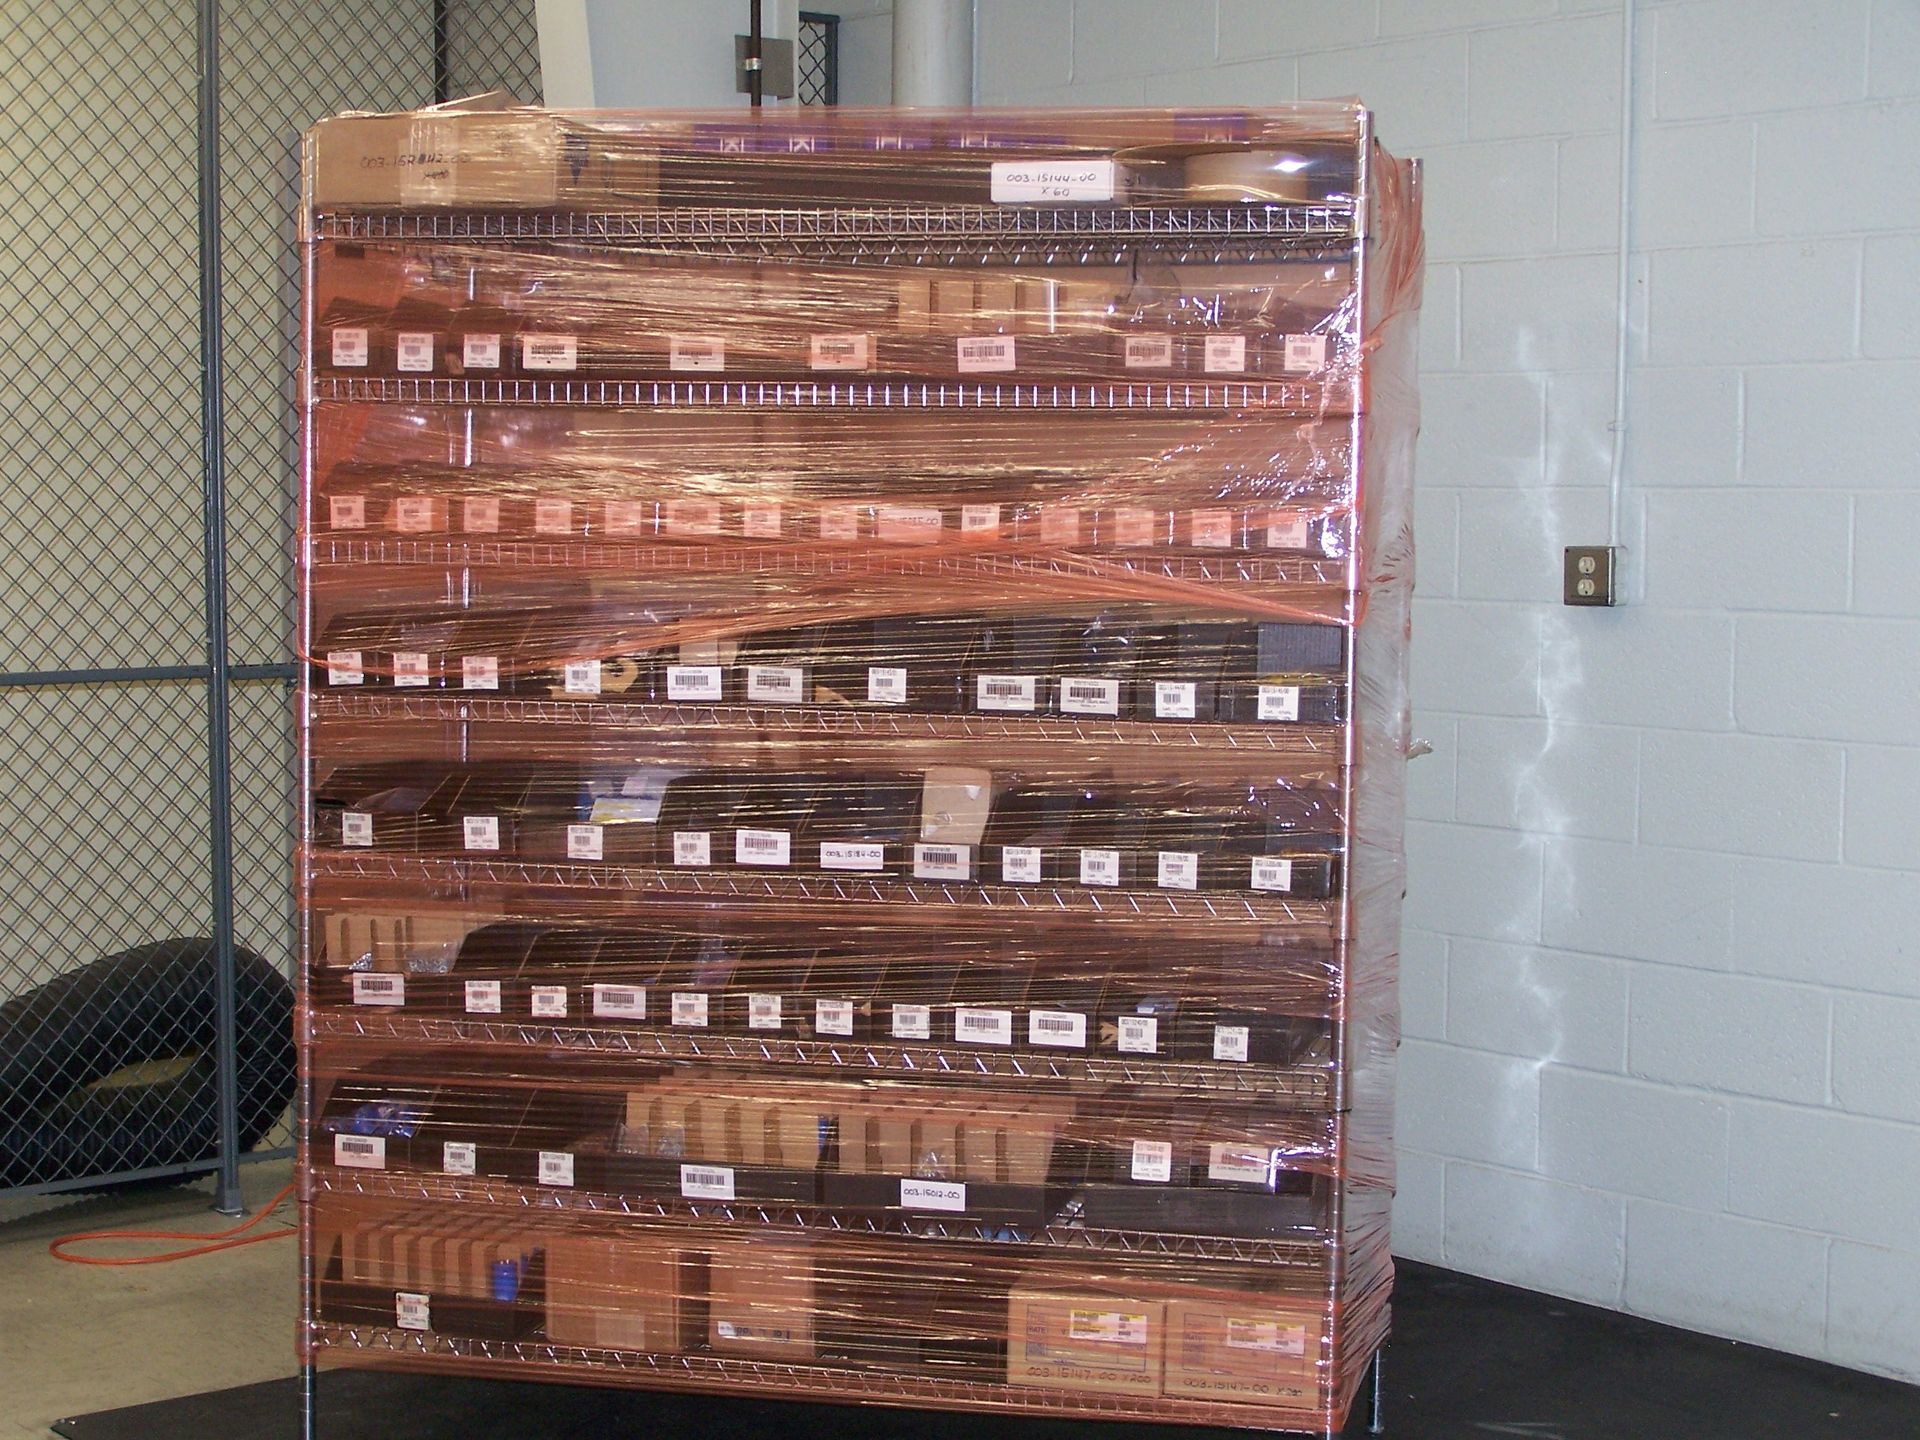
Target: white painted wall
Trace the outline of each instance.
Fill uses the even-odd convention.
[[[1642,0],[1639,37],[1634,349],[1625,512],[1633,603],[1614,612],[1569,611],[1556,604],[1560,546],[1605,538],[1612,372],[1621,8],[1614,0],[979,0],[978,94],[989,105],[1261,103],[1359,93],[1390,147],[1427,157],[1429,227],[1414,665],[1418,726],[1438,753],[1413,765],[1396,1248],[1404,1255],[1864,1368],[1920,1377],[1920,570],[1920,187],[1920,5],[1913,0]]]
[[[538,0],[543,76],[549,105],[615,108],[747,107],[749,98],[735,89],[734,36],[748,32],[748,0]],[[793,38],[797,31],[799,0],[765,0],[762,31],[767,38]],[[785,103],[769,96],[769,105]]]

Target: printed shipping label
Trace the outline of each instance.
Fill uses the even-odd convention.
[[[735,1199],[734,1171],[731,1167],[683,1164],[680,1168],[680,1193],[683,1198],[731,1201]]]
[[[354,1005],[399,1007],[405,1005],[405,976],[398,974],[370,973],[355,973],[352,978],[352,992]]]
[[[942,512],[936,507],[922,506],[880,505],[876,511],[876,533],[880,540],[899,543],[937,543],[941,538],[943,525]]]
[[[500,501],[495,497],[478,496],[464,498],[462,509],[462,529],[468,533],[497,533],[500,528]]]
[[[431,372],[434,364],[434,335],[426,332],[399,332],[397,336],[397,369],[402,372]]]
[[[628,500],[606,501],[605,510],[605,525],[608,536],[634,536],[644,534],[649,526],[652,506],[647,502]]]
[[[1196,509],[1190,513],[1191,544],[1199,548],[1229,548],[1233,544],[1234,534],[1233,513],[1228,509]]]
[[[396,652],[393,657],[394,665],[394,685],[398,688],[420,688],[429,684],[429,657],[424,652]]]
[[[335,368],[365,368],[369,363],[369,331],[362,327],[336,327],[331,333],[331,347],[332,363]]]
[[[1035,1046],[1059,1048],[1085,1049],[1087,1042],[1087,1017],[1084,1013],[1047,1010],[1035,1010],[1029,1013],[1028,1043]]]
[[[751,503],[744,506],[742,513],[742,532],[747,538],[768,539],[781,539],[783,531],[782,509],[778,504]]]
[[[1208,335],[1204,342],[1203,362],[1206,373],[1243,373],[1246,368],[1246,338],[1242,335]]]
[[[821,869],[870,873],[883,871],[885,862],[885,847],[881,844],[853,842],[822,842],[820,849],[820,865]]]
[[[329,498],[329,524],[332,529],[365,529],[365,497],[361,495],[342,495]]]
[[[1290,893],[1292,888],[1292,860],[1283,858],[1255,857],[1251,863],[1251,886],[1254,890]]]
[[[538,1154],[538,1183],[545,1185],[570,1188],[575,1184],[574,1155],[570,1152],[542,1151]]]
[[[462,344],[463,367],[470,370],[487,369],[499,369],[501,362],[501,336],[496,333],[470,334],[463,337]]]
[[[782,1023],[782,997],[777,994],[750,994],[748,1024],[749,1030],[778,1030]]]
[[[1112,544],[1128,547],[1146,547],[1157,543],[1160,516],[1154,510],[1137,507],[1124,507],[1112,511]]]
[[[1174,348],[1171,336],[1130,336],[1125,339],[1124,358],[1125,369],[1169,369],[1173,363]]]
[[[359,685],[364,684],[363,651],[336,651],[328,653],[327,660],[328,681],[330,685]]]
[[[809,365],[812,370],[846,371],[862,371],[871,367],[872,337],[865,334],[845,335],[813,334],[809,342]]]
[[[462,656],[462,687],[467,690],[499,690],[499,662],[496,656],[475,656]]]
[[[717,702],[723,698],[722,669],[717,666],[694,666],[670,665],[667,669],[667,690],[669,699],[700,702]]]
[[[980,675],[976,679],[976,707],[984,711],[1033,712],[1037,705],[1037,676]]]
[[[824,1035],[849,1036],[853,1035],[853,1002],[844,1000],[817,1000],[815,1007],[815,1031]]]
[[[1270,514],[1267,521],[1266,542],[1269,548],[1296,550],[1311,549],[1310,524],[1308,515],[1299,511],[1283,511]]]
[[[674,858],[676,866],[698,866],[703,867],[712,865],[710,832],[674,832]]]
[[[1157,1053],[1157,1017],[1132,1015],[1128,1016],[1119,1016],[1118,1035],[1118,1049],[1124,1053],[1151,1054]]]
[[[477,1154],[475,1142],[443,1142],[443,1155],[442,1170],[444,1174],[460,1176],[474,1176],[477,1172]]]
[[[1148,1341],[1148,1315],[1144,1312],[1109,1312],[1073,1309],[1069,1313],[1069,1340],[1108,1343],[1144,1347]]]
[[[1328,340],[1326,335],[1287,335],[1284,350],[1284,368],[1289,373],[1311,373],[1325,368],[1327,362]]]
[[[961,531],[966,534],[998,533],[1001,523],[1001,507],[996,504],[969,504],[961,506]]]
[[[785,867],[791,864],[791,832],[753,829],[742,829],[735,832],[735,864],[756,866]]]
[[[502,1014],[502,982],[495,980],[469,980],[464,982],[464,1010],[470,1014]]]
[[[823,507],[819,517],[819,535],[822,540],[851,541],[859,538],[859,508],[851,505]]]
[[[1015,338],[1011,336],[960,337],[956,342],[957,366],[960,373],[1008,372],[1016,368]]]
[[[750,665],[747,669],[747,697],[750,702],[787,704],[800,703],[805,699],[805,671],[799,667]]]
[[[971,877],[971,847],[917,843],[915,847],[914,872],[916,878],[940,880],[965,880]]]
[[[908,697],[908,673],[906,669],[897,667],[869,667],[867,697],[869,703],[882,704],[904,704]]]
[[[1274,1158],[1276,1153],[1265,1149],[1253,1149],[1226,1143],[1214,1143],[1209,1146],[1208,1176],[1210,1180],[1237,1183],[1270,1184],[1275,1169]]]
[[[1172,1143],[1160,1141],[1134,1140],[1132,1144],[1130,1178],[1137,1181],[1166,1183],[1171,1181]]]
[[[521,355],[523,368],[529,371],[564,372],[576,370],[578,363],[578,345],[576,336],[556,334],[526,334],[521,337]]]
[[[384,1170],[386,1166],[386,1142],[384,1137],[346,1134],[336,1134],[334,1148],[334,1164],[339,1167]]]
[[[592,1008],[594,1016],[608,1018],[645,1018],[647,1011],[647,991],[637,986],[602,984],[592,986]]]
[[[1114,678],[1069,676],[1061,679],[1060,708],[1066,714],[1097,716],[1118,716],[1120,681]]]
[[[1043,543],[1059,545],[1073,545],[1079,543],[1081,514],[1077,508],[1057,505],[1042,506],[1039,517],[1040,537]]]
[[[469,851],[496,852],[500,849],[499,817],[495,816],[470,815],[462,818],[464,848]]]
[[[373,845],[373,822],[371,813],[348,811],[342,814],[342,838],[344,847],[369,848]]]
[[[964,1183],[957,1183],[904,1179],[900,1183],[900,1206],[905,1209],[928,1210],[959,1213],[966,1210],[966,1187]]]
[[[1040,883],[1042,879],[1042,850],[1038,847],[1004,846],[1001,852],[1001,878],[1004,883]]]
[[[703,992],[674,992],[671,997],[670,1012],[670,1025],[683,1028],[707,1028],[709,1023],[709,996]]]
[[[1196,701],[1197,685],[1191,682],[1155,682],[1155,714],[1157,718],[1196,719],[1197,707]]]
[[[1249,1028],[1244,1026],[1215,1026],[1212,1053],[1215,1061],[1244,1062],[1249,1059]]]
[[[1111,201],[1115,196],[1116,162],[1110,159],[1079,159],[1045,160],[1032,159],[991,163],[990,196],[994,204],[1025,203],[1058,203]]]
[[[1093,886],[1114,886],[1120,884],[1120,851],[1111,849],[1082,849],[1079,853],[1079,880],[1082,885]]]
[[[570,500],[550,497],[536,497],[534,507],[534,528],[537,535],[566,535],[572,532],[572,506]]]
[[[1254,1321],[1228,1317],[1226,1323],[1225,1347],[1234,1349],[1264,1351],[1295,1359],[1303,1358],[1306,1354],[1307,1330],[1305,1326],[1266,1321]]]
[[[705,372],[719,372],[725,369],[725,342],[721,337],[673,335],[669,337],[669,368],[674,371]]]
[[[1197,852],[1174,852],[1160,851],[1158,855],[1157,884],[1161,888],[1197,890]]]
[[[894,1038],[918,1040],[927,1040],[931,1038],[931,1008],[925,1005],[896,1004],[891,1007],[891,1033]]]
[[[431,1326],[429,1297],[425,1294],[406,1292],[396,1292],[395,1299],[396,1327],[404,1330],[429,1331]]]
[[[1300,686],[1261,685],[1258,692],[1257,716],[1260,721],[1297,722],[1300,714]]]
[[[570,694],[591,696],[601,694],[601,662],[596,659],[566,662],[563,672],[564,692]]]
[[[568,1012],[568,987],[555,985],[536,985],[531,988],[530,1013],[537,1018],[565,1018]]]
[[[955,1011],[955,1024],[956,1036],[961,1042],[998,1045],[1011,1045],[1013,1037],[1013,1012],[1008,1010],[961,1007]]]
[[[663,508],[663,530],[669,535],[718,535],[721,530],[721,511],[718,501],[703,499],[680,499],[666,502]]]
[[[394,528],[401,533],[419,533],[428,531],[433,527],[434,511],[434,501],[428,496],[409,495],[396,498],[394,506]]]

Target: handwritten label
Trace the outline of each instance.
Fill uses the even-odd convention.
[[[966,1185],[962,1183],[904,1179],[900,1183],[900,1206],[905,1209],[924,1210],[958,1213],[966,1210]]]
[[[1117,164],[1110,159],[1024,160],[992,163],[990,174],[990,197],[994,204],[1099,202],[1114,200]]]
[[[882,844],[843,842],[822,842],[820,849],[820,865],[821,869],[869,873],[884,870],[885,848]]]
[[[941,511],[936,507],[926,506],[880,505],[876,511],[876,535],[883,541],[914,544],[937,543],[941,538],[943,523]]]

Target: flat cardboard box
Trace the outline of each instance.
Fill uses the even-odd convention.
[[[1162,1301],[1129,1295],[1115,1288],[1091,1285],[1069,1274],[1040,1274],[1027,1277],[1010,1291],[1008,1318],[1008,1383],[1062,1390],[1155,1397],[1162,1393],[1165,1307]]]
[[[550,1238],[546,1247],[547,1331],[554,1343],[670,1354],[681,1350],[685,1309],[698,1287],[695,1254],[658,1236],[609,1237],[563,1235]]]
[[[715,1351],[757,1358],[811,1360],[815,1352],[815,1285],[813,1252],[805,1245],[776,1245],[728,1241],[715,1244],[710,1252],[708,1344]]]
[[[1322,1308],[1309,1300],[1215,1291],[1166,1301],[1165,1394],[1196,1398],[1311,1408],[1320,1404],[1319,1369],[1324,1318]]]

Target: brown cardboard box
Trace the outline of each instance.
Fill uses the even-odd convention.
[[[715,1243],[710,1254],[708,1344],[715,1351],[759,1358],[810,1360],[815,1353],[815,1284],[813,1252],[807,1246],[736,1242]]]
[[[1171,1298],[1166,1303],[1165,1393],[1214,1400],[1264,1402],[1291,1407],[1316,1407],[1320,1401],[1319,1367],[1324,1316],[1319,1306],[1307,1300],[1252,1294],[1218,1292]]]
[[[566,1235],[551,1237],[546,1244],[547,1333],[554,1343],[663,1353],[682,1350],[685,1307],[699,1289],[697,1256],[663,1237],[643,1235],[622,1238]]]
[[[392,915],[349,912],[328,914],[324,934],[325,964],[336,969],[362,965],[384,974],[409,970],[409,960],[416,964],[454,960],[463,941],[479,922],[462,917]]]
[[[898,297],[896,327],[900,332],[921,333],[928,331],[931,327],[932,293],[931,280],[926,275],[902,275],[898,281]]]
[[[1164,1305],[1160,1300],[1138,1298],[1111,1287],[1093,1286],[1069,1274],[1037,1274],[1023,1280],[1010,1292],[1008,1320],[1008,1377],[1009,1383],[1112,1394],[1156,1396],[1162,1392]]]

